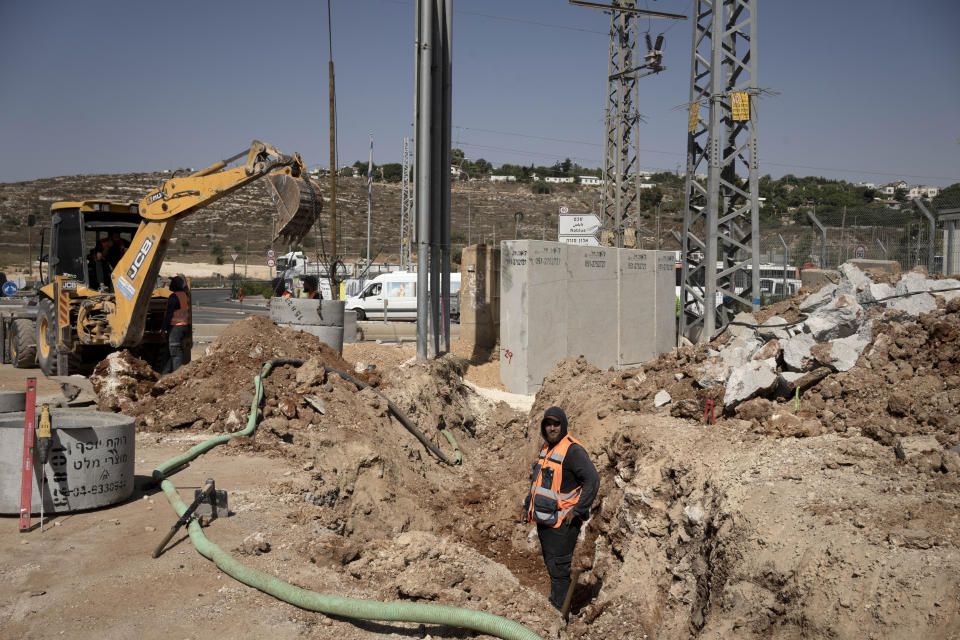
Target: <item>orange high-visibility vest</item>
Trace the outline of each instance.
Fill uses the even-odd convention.
[[[182,326],[188,324],[189,314],[189,300],[187,294],[182,291],[172,292],[177,296],[179,303],[179,308],[173,312],[171,320],[171,326]]]
[[[531,489],[529,495],[528,520],[537,523],[555,528],[560,526],[564,518],[577,504],[583,487],[577,487],[572,493],[560,494],[563,461],[570,446],[579,443],[567,434],[551,450],[549,444],[545,443],[533,468]],[[545,475],[550,478],[549,486],[544,486]]]

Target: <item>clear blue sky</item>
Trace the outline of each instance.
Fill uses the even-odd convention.
[[[299,151],[310,166],[328,166],[327,7],[325,2],[208,1],[151,3],[127,0],[33,1],[3,0],[0,11],[0,182],[83,173],[120,173],[203,166],[244,149],[253,138],[271,142],[286,152]],[[945,185],[960,181],[960,4],[952,0],[760,1],[758,51],[760,86],[781,92],[761,99],[759,114],[761,172],[777,177],[787,173],[880,182],[902,177],[912,184]],[[454,78],[453,141],[472,159],[484,158],[494,163],[551,164],[567,156],[586,166],[601,166],[609,16],[559,0],[454,0]],[[332,0],[333,50],[337,83],[340,164],[366,158],[370,132],[375,135],[375,162],[399,162],[402,137],[412,134],[414,0]],[[691,21],[647,21],[654,35],[667,28],[663,74],[640,79],[642,167],[673,170],[684,161],[687,113],[673,108],[689,99]],[[691,0],[641,0],[640,7],[690,14]]]

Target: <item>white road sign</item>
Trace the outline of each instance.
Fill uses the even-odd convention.
[[[273,267],[275,266],[275,260],[272,258],[268,258],[266,262],[267,266],[272,268]]]
[[[598,216],[593,214],[567,214],[559,216],[559,235],[594,235],[600,230],[600,221]]]
[[[584,246],[600,246],[599,240],[595,236],[589,235],[558,235],[558,242]]]
[[[232,261],[235,262],[239,256],[239,254],[233,253],[235,254],[231,254]]]
[[[565,206],[560,206],[559,211],[560,215],[564,215],[569,214],[569,207]]]
[[[275,256],[275,251],[272,249],[268,249],[266,254],[268,258],[274,258]]]

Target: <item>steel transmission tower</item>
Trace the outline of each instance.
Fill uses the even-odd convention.
[[[602,10],[611,14],[607,94],[605,113],[605,141],[601,211],[602,243],[622,248],[625,243],[625,229],[639,226],[639,126],[641,115],[638,110],[639,94],[637,81],[641,77],[662,71],[662,34],[653,46],[648,33],[646,39],[648,53],[642,56],[639,47],[639,20],[650,18],[687,19],[683,15],[638,9],[635,0],[613,0],[610,5],[578,0],[569,0],[571,4]],[[637,246],[634,238],[626,244]]]
[[[404,136],[402,151],[402,177],[401,200],[400,241],[400,258],[401,270],[409,270],[411,266],[410,254],[413,224],[413,195],[410,178],[410,138]]]
[[[728,324],[741,305],[757,309],[759,305],[759,237],[756,103],[758,94],[757,59],[757,0],[695,0],[691,70],[686,179],[682,244],[682,295],[681,334],[693,337],[699,332],[699,341],[706,341]]]

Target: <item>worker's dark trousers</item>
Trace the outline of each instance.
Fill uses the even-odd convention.
[[[190,361],[189,354],[185,353],[183,346],[183,341],[187,334],[189,329],[189,325],[176,325],[170,327],[168,335],[168,345],[170,358],[164,373],[169,373],[175,371],[181,366]]]
[[[538,525],[538,535],[541,545],[543,558],[551,580],[551,586],[550,601],[557,609],[561,608],[571,581],[571,566],[575,547],[582,523],[579,519],[573,524],[562,524],[558,527],[554,528]]]

